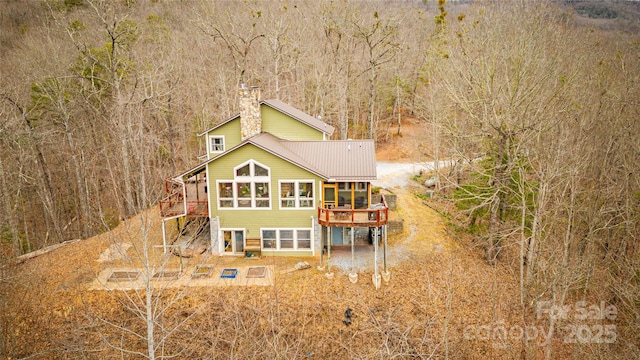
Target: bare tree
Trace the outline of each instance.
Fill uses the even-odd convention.
[[[396,54],[397,45],[395,37],[397,33],[397,24],[395,24],[394,19],[383,20],[377,9],[372,13],[373,19],[363,17],[359,19],[352,20],[354,36],[362,41],[367,55],[368,63],[362,73],[369,73],[369,92],[368,111],[369,115],[368,124],[368,138],[373,139],[377,137],[376,131],[375,108],[377,94],[376,89],[378,85],[379,68],[393,59]]]
[[[248,4],[235,3],[238,7],[224,10],[224,16],[219,18],[215,17],[200,19],[199,26],[204,33],[212,38],[214,42],[219,40],[233,62],[235,72],[238,83],[248,83],[256,76],[252,73],[247,72],[254,70],[249,65],[251,58],[250,54],[254,42],[265,37],[265,33],[261,32],[262,27],[257,26],[258,22],[263,21],[261,9],[253,8]],[[209,9],[209,11],[215,11],[215,9]]]

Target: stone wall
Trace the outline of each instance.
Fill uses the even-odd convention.
[[[386,226],[388,236],[389,235],[391,235],[401,233],[403,230],[403,220],[401,219],[399,220],[389,220]]]
[[[401,233],[403,230],[403,219],[390,219],[386,226],[387,234],[390,235]],[[384,195],[389,211],[395,211],[397,208],[397,195],[390,193],[385,193]],[[372,204],[381,203],[382,201],[380,194],[372,194],[371,198]]]
[[[385,193],[384,196],[387,203],[388,208],[392,211],[396,210],[397,196],[397,195],[389,193]],[[371,200],[372,204],[376,204],[382,202],[380,194],[372,194],[371,196]]]
[[[253,86],[247,88],[243,83],[239,91],[239,103],[240,111],[241,133],[242,140],[252,137],[262,132],[262,123],[259,100],[260,96],[260,91],[258,87]]]

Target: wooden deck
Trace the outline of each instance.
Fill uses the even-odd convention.
[[[208,198],[205,180],[195,181],[191,181],[184,184],[167,179],[166,186],[166,190],[169,195],[159,202],[160,206],[161,216],[165,218],[170,217],[182,216],[197,217],[208,217]],[[387,224],[388,220],[388,208],[385,200],[383,196],[381,204],[374,204],[370,207],[365,209],[355,209],[338,207],[336,208],[318,208],[318,221],[320,225],[327,226],[354,227],[379,227]],[[186,203],[184,200],[186,196]]]
[[[318,221],[320,225],[327,226],[352,227],[379,227],[387,224],[388,220],[388,207],[383,196],[381,204],[373,204],[370,208],[364,209],[351,209],[350,207],[324,208],[318,208]]]
[[[170,194],[159,202],[161,215],[163,217],[185,216],[202,217],[208,216],[208,203],[206,189],[206,182],[202,181],[194,182],[187,182],[184,186],[180,183],[171,180],[167,180],[166,185],[166,190]],[[184,200],[186,196],[186,204]]]

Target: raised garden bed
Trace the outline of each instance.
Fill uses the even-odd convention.
[[[192,278],[206,278],[210,277],[213,272],[215,266],[211,265],[200,265],[198,266],[197,266],[193,273],[191,275]]]
[[[173,280],[177,279],[180,275],[180,271],[178,270],[162,270],[157,272],[152,276],[153,281],[154,280]]]
[[[139,275],[140,275],[138,271],[125,271],[117,270],[112,272],[112,273],[107,280],[108,281],[112,282],[123,281],[134,281],[138,279]]]
[[[266,267],[264,266],[260,266],[258,267],[250,267],[248,268],[246,277],[249,278],[264,278],[266,275]]]
[[[226,268],[222,270],[220,277],[223,278],[232,279],[236,278],[238,271],[237,269],[233,268]]]

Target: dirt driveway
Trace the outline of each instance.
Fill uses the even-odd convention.
[[[430,171],[435,169],[435,162],[416,162],[412,163],[396,162],[377,162],[377,180],[371,182],[375,186],[390,189],[401,187],[405,189],[411,177],[412,176],[424,171]],[[439,162],[439,167],[442,168],[452,165],[450,161],[446,160]]]
[[[411,176],[421,172],[434,169],[434,162],[411,163],[387,162],[378,162],[377,170],[378,180],[374,181],[372,185],[387,189],[397,195],[397,210],[399,217],[404,220],[403,233],[389,237],[386,258],[388,267],[392,268],[414,256],[421,256],[426,253],[447,251],[452,245],[444,230],[444,224],[440,216],[431,209],[422,203],[421,199],[415,196],[413,186],[419,186],[411,181]],[[333,268],[346,273],[352,272],[373,271],[375,263],[375,254],[373,246],[361,246],[356,248],[355,255],[352,260],[350,249],[333,250],[330,264]],[[384,249],[379,246],[377,259],[379,270],[382,271],[384,260]],[[440,161],[440,167],[449,166],[447,161]]]

